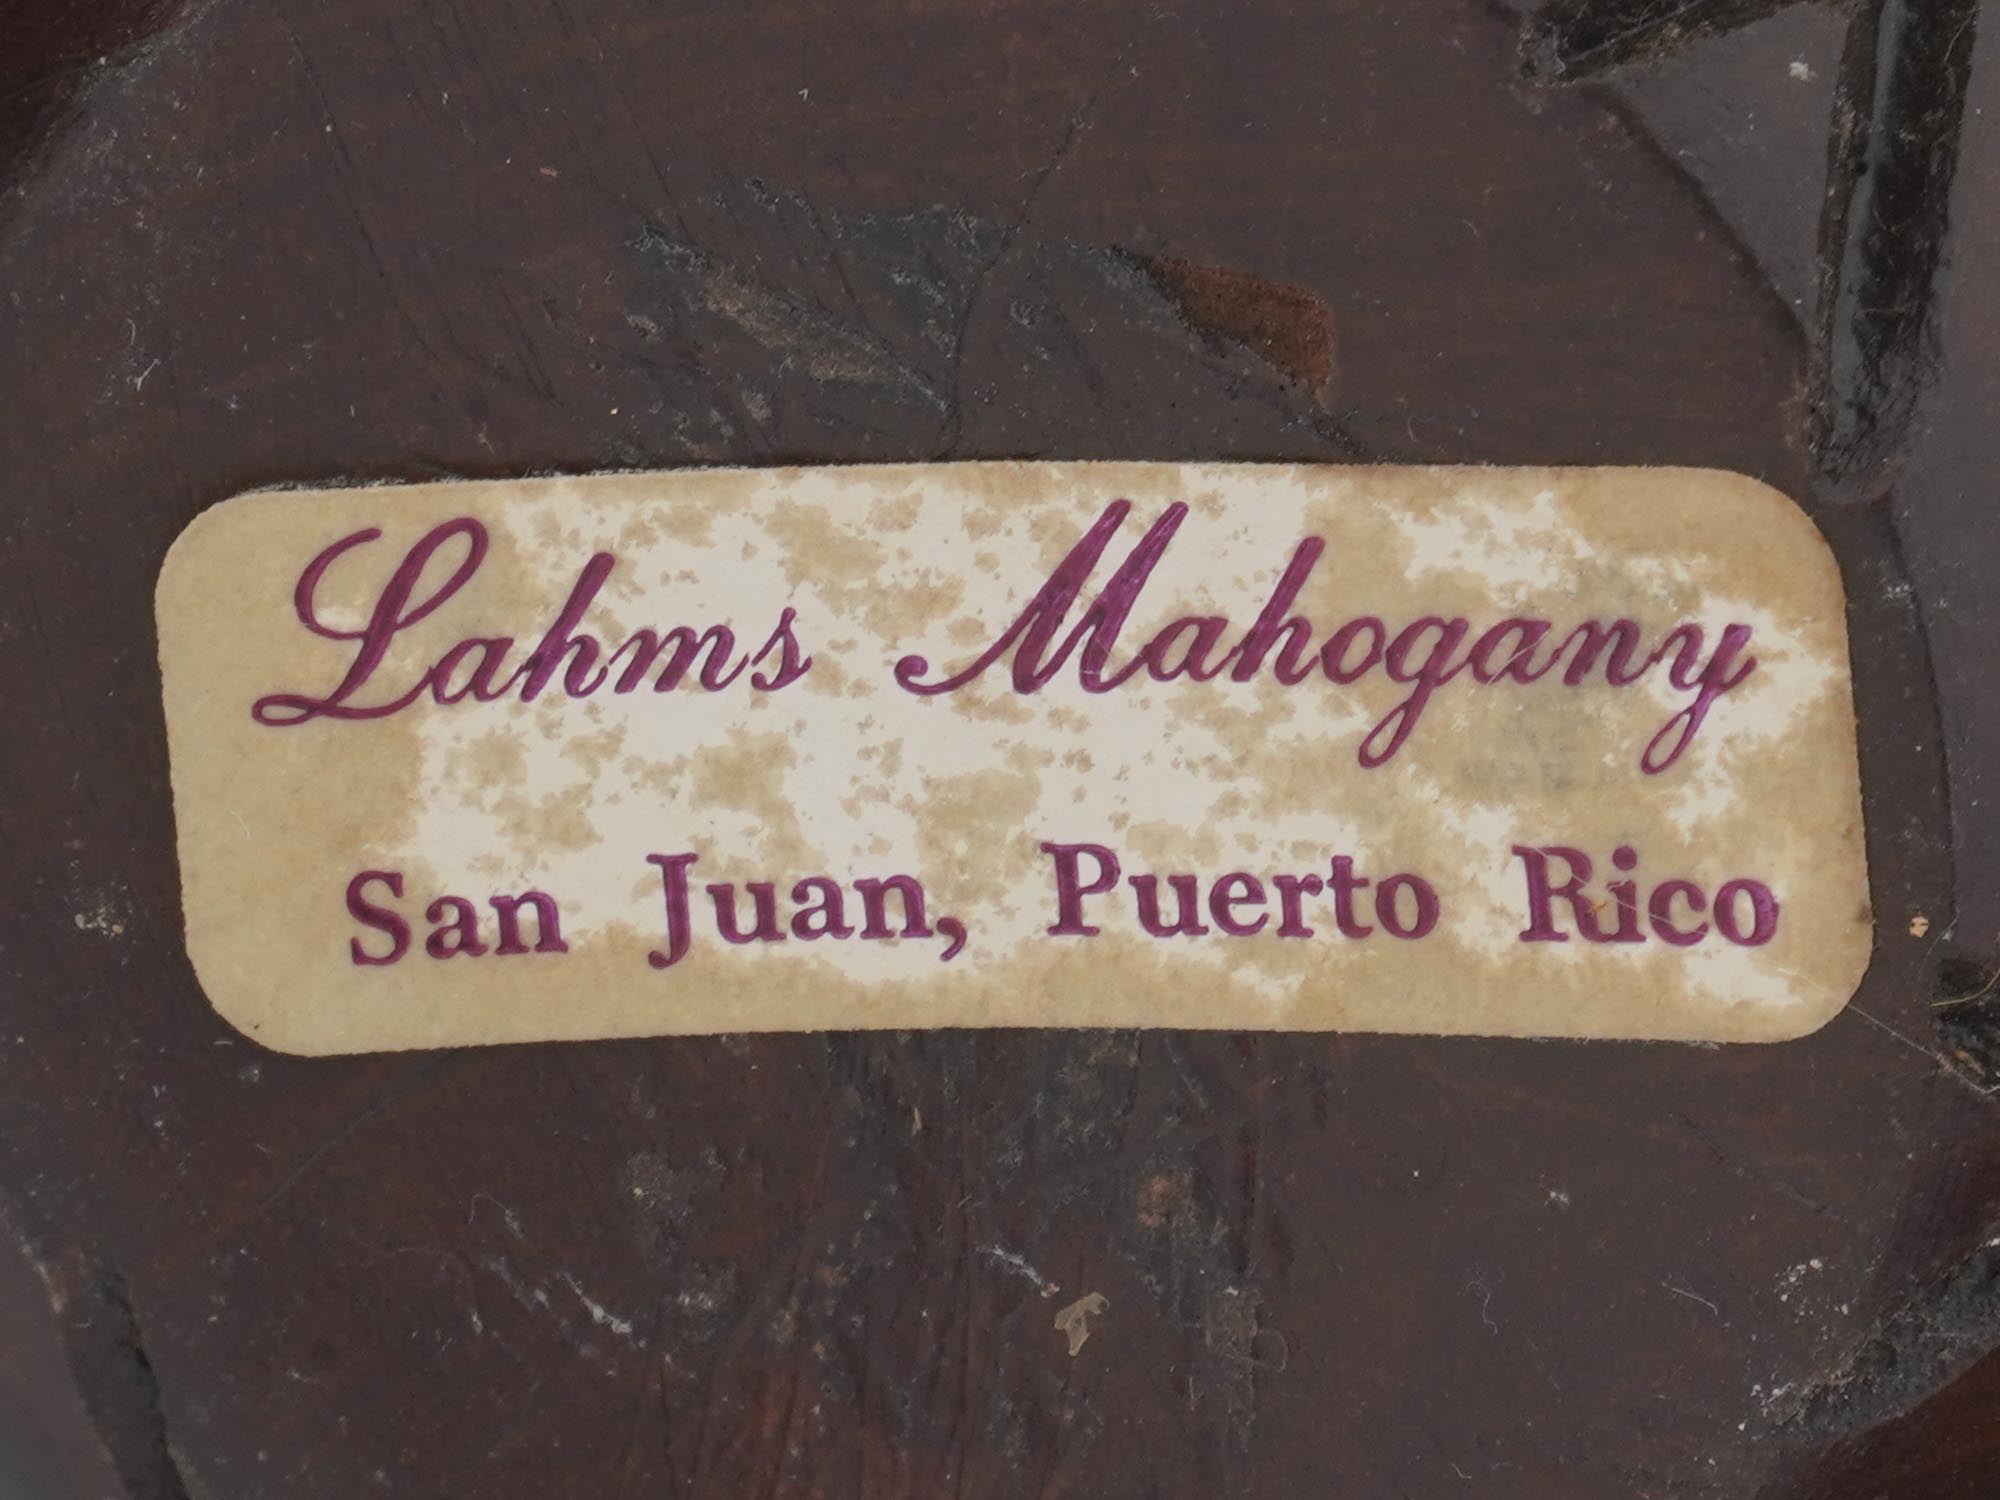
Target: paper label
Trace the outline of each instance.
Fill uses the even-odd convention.
[[[198,517],[167,557],[157,601],[189,952],[206,992],[230,1022],[275,1049],[312,1053],[677,1033],[932,1026],[1138,1026],[1762,1040],[1802,1035],[1835,1014],[1861,978],[1871,940],[1842,594],[1835,562],[1809,520],[1782,494],[1721,471],[985,463],[655,474],[248,494]]]

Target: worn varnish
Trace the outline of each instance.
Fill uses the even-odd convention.
[[[7,887],[0,909],[0,1186],[8,1226],[44,1272],[72,1385],[126,1491],[137,1496],[1063,1495],[1950,1496],[1993,1492],[2000,1134],[1990,1063],[2000,922],[1993,514],[1999,78],[1976,5],[1626,4],[1014,5],[537,3],[99,4],[1,21],[0,423],[7,571],[0,607]],[[1003,1033],[676,1040],[309,1062],[259,1053],[213,1016],[183,957],[149,596],[167,542],[204,506],[255,485],[651,466],[987,456],[1681,464],[1741,469],[1807,500],[1844,563],[1860,703],[1878,953],[1855,1005],[1806,1041],[1747,1049],[1404,1038]],[[88,1444],[58,1450],[87,1494]]]

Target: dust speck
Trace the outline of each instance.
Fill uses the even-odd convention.
[[[1073,1358],[1077,1356],[1090,1338],[1092,1331],[1092,1319],[1102,1317],[1108,1310],[1108,1301],[1101,1293],[1088,1293],[1058,1310],[1055,1315],[1053,1326],[1067,1338],[1069,1356]]]

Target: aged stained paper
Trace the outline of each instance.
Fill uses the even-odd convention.
[[[208,997],[234,1025],[276,1049],[308,1053],[677,1033],[924,1026],[1142,1026],[1772,1040],[1809,1032],[1846,1003],[1871,945],[1841,582],[1825,543],[1787,497],[1720,471],[995,463],[653,474],[247,494],[197,517],[165,561],[157,603],[189,952]],[[1707,696],[1684,744],[1675,722]]]

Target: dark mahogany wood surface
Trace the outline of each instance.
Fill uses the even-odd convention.
[[[22,1250],[0,1303],[0,1392],[25,1494],[163,1497],[1262,1497],[1846,1500],[2000,1494],[2000,693],[1993,681],[2000,614],[2000,35],[1968,0],[1782,5],[1766,0],[1374,0],[932,0],[269,0],[0,5],[0,846],[0,1218]],[[1716,465],[1764,477],[1808,505],[1842,559],[1860,698],[1877,958],[1850,1010],[1803,1042],[1734,1048],[1341,1036],[1021,1033],[741,1036],[308,1061],[265,1054],[212,1015],[183,954],[150,595],[167,544],[202,509],[248,486],[684,465],[995,456]],[[1109,1304],[1072,1358],[1054,1310],[1092,1291]]]

